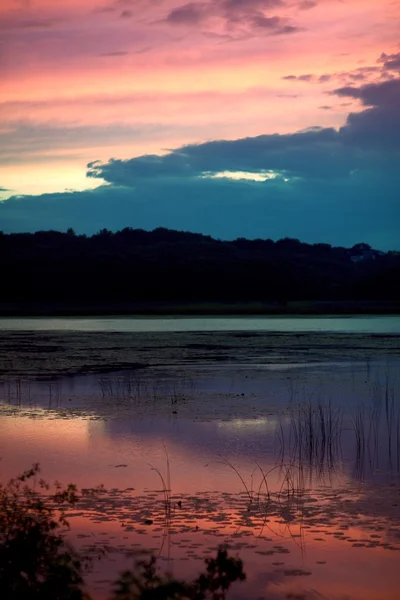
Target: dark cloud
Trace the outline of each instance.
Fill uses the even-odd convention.
[[[284,135],[264,135],[232,141],[213,141],[198,145],[188,145],[171,152],[164,156],[144,156],[125,161],[112,160],[107,163],[90,164],[88,176],[103,179],[110,183],[118,185],[134,185],[137,179],[159,177],[201,177],[207,174],[229,171],[254,172],[271,170],[295,177],[304,177],[331,178],[348,175],[350,167],[347,156],[342,154],[337,132],[333,129],[319,129]]]
[[[124,56],[128,55],[128,52],[124,51],[115,51],[111,52],[107,52],[99,54],[98,56],[105,57],[117,57]]]
[[[221,12],[225,13],[227,18],[237,18],[249,15],[250,14],[261,14],[263,13],[284,5],[283,0],[213,0],[212,3],[218,7]]]
[[[295,81],[312,82],[316,81],[316,77],[314,75],[310,74],[303,74],[298,76],[294,75],[290,75],[284,76],[281,78],[284,80]]]
[[[400,78],[379,83],[368,84],[360,87],[353,87],[349,86],[336,89],[332,93],[336,95],[350,97],[361,100],[362,104],[366,106],[370,106],[390,108],[399,108],[400,104]]]
[[[389,70],[395,70],[400,71],[400,51],[399,53],[393,54],[388,55],[384,53],[383,52],[378,60],[378,62],[383,63],[383,68]]]
[[[174,9],[169,13],[167,17],[167,21],[172,24],[181,25],[197,25],[201,23],[208,15],[207,4],[203,3],[194,3],[196,2],[186,4]]]
[[[305,30],[303,28],[291,25],[286,25],[276,30],[276,35],[280,35],[291,34],[300,32]]]
[[[287,34],[296,33],[300,29],[288,22],[288,18],[269,14],[271,10],[283,5],[282,0],[213,0],[206,2],[190,2],[177,7],[170,11],[166,18],[167,22],[174,25],[195,26],[203,26],[212,18],[216,17],[224,21],[227,29],[231,30],[237,27],[241,28],[246,27],[253,31],[257,30],[275,34]]]
[[[243,171],[247,172],[276,171],[287,177],[297,177],[327,179],[350,176],[354,172],[378,168],[385,169],[396,162],[400,148],[400,120],[397,108],[397,93],[400,80],[356,88],[342,88],[334,92],[338,95],[360,98],[367,106],[375,102],[375,106],[359,113],[350,114],[345,125],[339,131],[318,128],[293,134],[279,135],[265,135],[233,141],[215,141],[197,145],[184,146],[164,156],[144,156],[125,161],[114,160],[107,163],[99,163],[90,166],[89,176],[102,179],[117,185],[134,185],[138,179],[157,177],[185,177],[194,178],[224,171]],[[381,153],[385,147],[388,151],[388,155]]]
[[[361,238],[375,247],[385,249],[399,249],[400,212],[399,208],[400,186],[397,169],[400,159],[400,121],[398,106],[400,80],[358,87],[348,86],[335,90],[334,95],[359,99],[364,106],[360,113],[350,113],[344,126],[339,130],[317,127],[290,134],[265,135],[235,140],[221,140],[183,146],[162,156],[146,155],[126,160],[111,159],[107,162],[93,161],[88,166],[88,176],[99,180],[100,187],[91,191],[12,198],[0,203],[0,220],[5,231],[74,227],[78,231],[92,232],[104,227],[115,229],[130,225],[150,229],[159,226],[198,231],[227,239],[240,236],[255,237],[296,237],[310,242],[323,241],[336,244],[351,245]],[[262,182],[219,177],[225,172],[268,173],[274,176]]]
[[[279,17],[274,17],[256,16],[253,20],[253,24],[258,27],[270,29],[275,29],[280,26],[280,25],[282,21]]]
[[[184,146],[163,156],[143,156],[127,160],[112,160],[107,163],[92,163],[89,168],[88,176],[105,180],[113,185],[135,185],[136,180],[156,177],[167,178],[199,178],[205,175],[228,171],[250,172],[275,171],[289,178],[333,179],[350,176],[354,172],[388,168],[399,159],[400,145],[400,117],[398,109],[398,101],[400,93],[400,79],[393,81],[359,87],[344,87],[334,91],[334,95],[358,98],[367,106],[373,106],[358,113],[350,113],[345,124],[339,131],[328,128],[313,128],[309,130],[285,135],[267,135],[230,141],[214,141],[201,144]],[[322,106],[327,111],[331,106]]]
[[[93,233],[104,227],[115,230],[127,226],[149,229],[161,226],[205,233],[223,239],[230,239],[243,236],[268,238],[293,237],[310,242],[325,242],[350,246],[362,239],[376,248],[395,249],[399,247],[399,232],[398,190],[389,179],[372,175],[344,181],[340,180],[327,182],[318,180],[287,183],[280,179],[259,183],[221,179],[204,179],[182,178],[139,180],[135,186],[103,186],[91,191],[12,198],[0,204],[0,220],[4,231],[34,231],[40,229],[65,229],[72,226],[77,232]]]
[[[309,0],[305,0],[301,2],[300,2],[298,6],[301,10],[309,10],[316,7],[319,4],[315,1]]]
[[[300,81],[314,83],[325,83],[335,79],[341,82],[351,82],[349,83],[365,81],[374,77],[376,80],[376,74],[386,79],[389,79],[389,74],[382,69],[382,67],[372,66],[366,66],[364,67],[360,67],[352,71],[342,72],[338,72],[327,74],[318,75],[312,74],[306,74],[296,75],[292,74],[281,77],[285,80]]]
[[[110,13],[119,12],[121,17],[123,18],[132,16],[133,10],[129,9],[137,8],[138,4],[140,8],[140,4],[138,0],[114,0],[107,4],[101,7],[95,7],[92,12],[95,13]]]
[[[356,81],[363,81],[366,79],[366,75],[363,73],[350,73],[347,75],[351,80]]]
[[[398,164],[400,147],[400,78],[380,83],[366,85],[358,88],[349,86],[337,89],[333,93],[337,95],[359,99],[363,105],[373,107],[358,113],[351,113],[348,117],[346,125],[339,131],[346,142],[360,146],[369,146],[381,151],[386,150],[390,153],[387,160]]]
[[[133,16],[133,12],[130,10],[123,10],[120,14],[120,18],[131,18]]]

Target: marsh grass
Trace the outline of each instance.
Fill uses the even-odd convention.
[[[31,404],[31,381],[21,378],[7,378],[4,383],[5,391],[5,397],[9,405],[15,405],[19,407],[25,403]]]
[[[168,527],[170,523],[173,511],[173,507],[171,498],[172,490],[171,483],[170,464],[168,452],[166,447],[163,442],[163,447],[165,455],[166,467],[165,476],[162,472],[158,467],[155,467],[149,463],[149,467],[157,474],[162,485],[163,503],[165,522],[165,526]]]
[[[20,378],[6,378],[3,384],[4,394],[4,401],[8,403],[11,406],[16,406],[20,408],[24,406],[35,407],[37,406],[35,395],[32,391],[32,382],[30,379]],[[62,400],[61,387],[59,381],[43,381],[43,391],[42,402],[47,402],[48,409],[57,408],[60,406]]]
[[[386,372],[383,383],[379,377],[372,383],[370,403],[359,405],[353,412],[350,420],[354,434],[355,442],[355,471],[361,479],[364,475],[366,463],[373,471],[379,469],[383,459],[385,467],[400,473],[400,406],[396,406],[396,399],[394,382],[389,373]]]
[[[150,405],[154,407],[161,405],[168,406],[172,411],[176,411],[178,407],[187,402],[188,397],[193,391],[195,385],[193,380],[183,374],[178,375],[178,378],[171,382],[165,379],[157,378],[150,381],[143,377],[139,377],[136,375],[129,374],[122,376],[105,376],[101,377],[98,383],[100,388],[100,392],[103,400],[109,399],[119,403],[133,403],[136,407]]]
[[[146,379],[134,375],[128,374],[123,376],[104,376],[100,378],[99,383],[100,390],[103,398],[111,398],[121,400],[130,400],[139,401],[143,396],[147,394],[148,388]]]
[[[261,537],[266,529],[274,536],[281,538],[290,537],[303,553],[305,539],[303,526],[305,503],[305,486],[301,471],[297,465],[280,463],[266,471],[256,460],[256,465],[247,476],[229,460],[222,457],[217,463],[227,466],[237,477],[247,497],[247,511],[242,515],[244,523],[248,524],[254,519],[253,525],[256,529],[255,537]],[[274,483],[278,482],[279,488],[273,493],[270,479],[274,478]],[[271,527],[269,523],[271,518],[279,525],[279,530]],[[234,533],[239,533],[240,525]]]
[[[48,394],[48,408],[50,409],[54,407],[59,407],[62,398],[60,384],[57,382],[48,382],[46,388],[47,386]]]
[[[284,427],[281,421],[276,431],[279,449],[279,461],[283,464],[297,465],[301,472],[306,465],[312,471],[316,471],[321,474],[334,468],[341,455],[341,440],[343,425],[343,409],[333,407],[331,400],[326,403],[321,401],[313,402],[311,398],[291,407],[290,405],[288,417],[288,427]]]
[[[304,477],[308,473],[309,479],[314,473],[320,479],[340,471],[343,460],[343,437],[346,433],[346,440],[354,447],[354,476],[359,480],[365,476],[367,467],[370,473],[374,473],[383,466],[391,471],[395,470],[400,474],[400,406],[397,407],[394,381],[389,372],[385,373],[384,377],[376,377],[371,383],[371,374],[368,370],[368,382],[370,386],[370,399],[347,411],[340,407],[335,407],[330,399],[324,401],[313,394],[302,393],[290,380],[288,387],[289,399],[289,407],[283,418],[279,421],[276,431],[279,458],[282,463],[296,464]],[[300,402],[296,401],[303,396],[304,400]]]

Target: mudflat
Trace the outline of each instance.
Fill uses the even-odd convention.
[[[144,369],[155,366],[180,366],[194,369],[200,364],[209,365],[221,363],[246,364],[302,363],[344,360],[349,361],[366,361],[391,356],[400,356],[400,337],[394,334],[324,333],[212,332],[51,332],[3,331],[0,335],[0,377],[51,378],[68,375],[109,372],[123,370]]]

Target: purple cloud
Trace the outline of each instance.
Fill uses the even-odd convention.
[[[383,63],[383,68],[389,70],[399,70],[400,72],[400,51],[399,53],[388,55],[384,53],[382,53],[378,60],[379,63]]]
[[[247,26],[251,30],[263,30],[269,33],[278,34],[287,34],[296,33],[300,29],[290,23],[288,18],[270,14],[271,9],[278,8],[283,5],[282,0],[215,0],[206,2],[190,2],[177,7],[170,11],[166,18],[167,23],[174,25],[195,26],[202,25],[210,19],[217,18],[223,21],[228,29]]]
[[[400,78],[380,83],[369,84],[356,88],[357,87],[348,86],[336,89],[332,93],[336,95],[355,98],[360,100],[366,106],[393,108],[398,108],[400,103]]]
[[[174,9],[168,14],[167,18],[167,22],[177,25],[197,25],[205,19],[207,15],[207,5],[204,3],[200,3],[195,2],[186,4]]]
[[[107,52],[99,54],[98,55],[98,56],[105,57],[119,57],[128,55],[128,52],[124,51],[110,51],[112,52]]]
[[[331,93],[343,97],[349,97],[360,100],[364,106],[371,107],[359,113],[350,113],[346,124],[340,131],[347,141],[359,145],[371,145],[392,151],[392,160],[398,163],[400,150],[400,113],[399,109],[400,91],[400,78],[378,83],[365,85],[358,88],[351,86],[343,87],[335,90]]]
[[[290,75],[284,76],[282,78],[283,80],[296,81],[303,81],[307,82],[314,81],[315,77],[311,74],[305,74],[298,76],[294,75]]]
[[[283,5],[282,0],[221,0],[219,4],[228,11],[231,12],[247,13],[253,11],[261,11]],[[218,5],[218,0],[215,3]]]
[[[281,24],[282,20],[278,17],[272,17],[256,16],[253,20],[253,24],[258,27],[270,29],[275,29]]]
[[[316,7],[318,3],[314,1],[310,0],[305,0],[301,2],[300,2],[298,6],[301,10],[309,10]]]
[[[303,28],[291,25],[286,25],[275,31],[276,35],[280,35],[297,33],[298,32],[303,31]]]

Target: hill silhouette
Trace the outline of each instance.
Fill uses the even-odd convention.
[[[70,228],[67,232],[41,231],[34,233],[0,234],[1,304],[0,309],[3,314],[31,314],[47,312],[152,312],[173,310],[175,306],[203,305],[206,311],[213,312],[211,307],[231,306],[233,312],[243,304],[252,305],[255,311],[286,312],[290,303],[314,302],[322,311],[345,312],[371,311],[385,312],[390,306],[395,312],[400,302],[400,253],[375,251],[368,244],[360,243],[351,248],[337,247],[322,243],[309,244],[290,238],[273,241],[269,239],[222,241],[206,235],[159,228],[152,231],[126,228],[114,233],[105,229],[92,236],[78,235]]]

